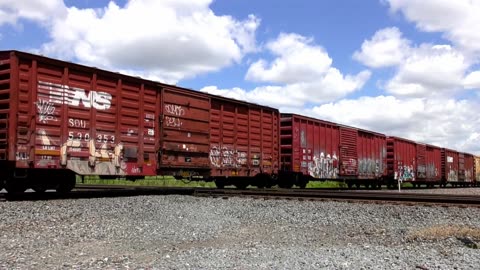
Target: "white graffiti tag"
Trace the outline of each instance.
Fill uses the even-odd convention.
[[[164,120],[167,127],[180,127],[184,124],[183,123],[179,118],[175,117],[165,116]]]
[[[242,151],[237,150],[232,147],[224,146],[212,145],[210,152],[210,158],[211,164],[215,167],[229,167],[238,168],[247,164],[247,153]]]
[[[180,118],[181,117],[185,115],[185,110],[179,105],[169,104],[165,104],[164,108],[166,112],[164,113],[169,114],[173,116],[165,116],[164,119],[165,125],[168,127],[174,127],[178,128],[182,126],[184,124],[183,123]]]
[[[185,115],[185,111],[182,106],[178,105],[170,104],[165,104],[165,112],[170,114],[173,115],[177,116],[181,116]]]
[[[318,178],[331,178],[333,179],[338,177],[338,159],[335,153],[331,156],[330,154],[325,155],[323,152],[318,156],[313,156],[313,162],[309,162],[308,167],[309,174],[313,177]]]
[[[47,121],[55,121],[57,120],[54,115],[55,113],[55,108],[54,103],[44,100],[38,100],[36,103],[37,109],[38,111],[39,121],[43,123],[47,123]]]
[[[400,182],[405,181],[415,181],[415,174],[414,165],[402,165],[400,161],[398,165],[398,171],[397,169],[394,173],[394,179]]]

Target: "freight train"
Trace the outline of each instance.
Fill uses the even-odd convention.
[[[171,175],[178,179],[214,181],[220,189],[230,184],[243,189],[249,185],[260,187],[305,187],[309,181],[331,180],[344,182],[351,186],[378,187],[382,185],[392,186],[399,182],[410,182],[415,185],[475,185],[479,179],[479,159],[473,155],[435,146],[295,114],[280,113],[278,109],[192,90],[118,73],[18,51],[0,51],[0,187],[12,193],[24,192],[28,187],[38,192],[55,189],[59,192],[69,192],[75,185],[77,176],[95,175],[104,178],[124,178],[133,180],[155,175]]]

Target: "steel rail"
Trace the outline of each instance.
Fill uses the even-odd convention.
[[[399,202],[422,203],[448,205],[463,205],[480,206],[480,196],[466,195],[427,194],[423,193],[403,193],[381,192],[376,192],[336,191],[327,191],[291,190],[233,190],[225,189],[221,190],[215,189],[209,190],[195,190],[194,196],[227,197],[253,197],[297,199],[315,199],[322,200],[329,199],[333,200],[366,201]]]

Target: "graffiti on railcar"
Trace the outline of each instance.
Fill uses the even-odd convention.
[[[394,179],[398,181],[415,181],[415,173],[414,166],[412,165],[403,165],[402,162],[399,162],[397,168],[397,169],[394,173]]]
[[[47,123],[49,121],[57,121],[57,119],[55,115],[55,111],[56,109],[54,105],[54,103],[41,99],[40,99],[35,103],[37,108],[39,120],[39,122],[43,123]]]
[[[383,164],[377,159],[363,158],[365,159],[359,159],[358,164],[358,171],[360,175],[372,175],[377,177],[382,175],[383,169]]]
[[[185,115],[185,110],[182,106],[173,104],[165,104],[164,109],[166,114],[170,114],[164,117],[164,121],[166,126],[169,127],[177,128],[182,127],[183,123],[181,119],[181,117]]]
[[[176,128],[178,127],[182,127],[183,123],[180,119],[180,118],[168,116],[165,116],[164,120],[167,127],[172,127]]]
[[[232,146],[226,145],[211,145],[210,154],[209,156],[211,164],[215,167],[220,168],[226,167],[227,168],[239,168],[247,165],[247,152],[238,150]],[[254,163],[258,159],[254,158],[251,163]],[[257,164],[251,164],[254,165],[259,165]]]
[[[104,141],[102,136],[100,147],[95,146],[98,139],[90,139],[90,137],[80,133],[82,135],[69,136],[65,142],[61,144],[50,136],[44,129],[37,129],[37,137],[42,147],[36,149],[37,154],[36,166],[41,167],[60,166],[64,166],[78,173],[85,174],[114,175],[124,175],[128,173],[135,173],[133,168],[126,168],[128,167],[123,156],[123,149],[124,147],[122,143],[114,144],[114,142],[109,140]],[[88,153],[88,155],[80,154],[83,152]],[[79,152],[80,156],[75,155]]]
[[[418,165],[417,168],[417,178],[419,179],[423,179],[427,177],[427,169],[426,165]]]
[[[450,164],[447,175],[447,181],[452,182],[457,182],[459,180],[458,177],[458,172],[454,170]]]
[[[468,182],[472,182],[473,180],[473,170],[465,170],[465,181]]]
[[[343,160],[341,165],[342,171],[343,174],[350,175],[355,175],[357,172],[357,160],[353,158]]]
[[[319,155],[314,155],[311,161],[308,162],[308,172],[312,177],[319,178],[325,178],[334,179],[338,177],[339,169],[338,157],[334,151],[333,155],[332,155],[321,152]]]
[[[434,178],[438,177],[438,170],[435,164],[431,163],[426,165],[426,177],[429,178]]]

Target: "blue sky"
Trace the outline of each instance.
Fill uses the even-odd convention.
[[[442,0],[370,0],[366,1],[348,0],[325,1],[289,0],[280,1],[210,0],[151,0],[121,1],[86,0],[0,0],[0,50],[22,50],[174,84],[193,89],[280,108],[281,112],[293,112],[468,152],[480,154],[480,121],[478,115],[480,100],[480,2],[465,0],[452,1]]]

